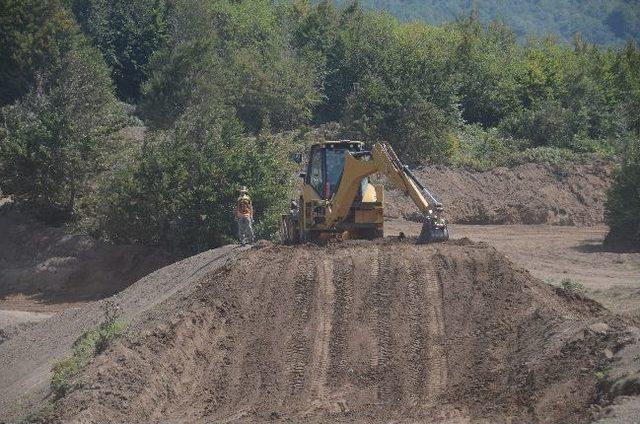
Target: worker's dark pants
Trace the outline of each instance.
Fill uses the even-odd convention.
[[[244,217],[244,216],[236,219],[238,230],[238,238],[241,244],[244,245],[248,243],[252,243],[254,241],[254,237],[252,225],[252,221],[250,217]]]

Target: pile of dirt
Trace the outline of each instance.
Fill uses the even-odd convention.
[[[104,298],[120,291],[149,273],[171,262],[171,257],[161,251],[140,246],[122,245],[112,245],[98,241],[88,236],[70,234],[63,228],[50,227],[40,222],[32,220],[17,212],[1,208],[0,213],[0,273],[0,309],[19,309],[35,311],[56,311],[56,304],[83,302]]]
[[[129,337],[117,342],[91,363],[79,378],[83,386],[55,404],[51,422],[136,422],[140,421],[209,422],[285,420],[321,422],[389,420],[443,422],[525,422],[574,423],[589,422],[589,407],[597,398],[598,371],[603,369],[617,345],[623,326],[593,301],[548,286],[513,265],[495,249],[465,240],[421,247],[409,241],[383,240],[374,242],[347,242],[331,246],[271,246],[250,250],[195,285],[190,294],[160,304],[154,314],[131,325]]]
[[[593,225],[603,222],[606,191],[610,185],[613,165],[609,162],[600,161],[590,164],[569,164],[559,165],[525,164],[509,168],[497,168],[484,172],[479,172],[440,166],[426,167],[415,172],[443,204],[450,222],[464,224],[518,224]],[[418,221],[420,217],[411,201],[398,192],[389,190],[387,197],[386,215],[392,218],[402,217]]]

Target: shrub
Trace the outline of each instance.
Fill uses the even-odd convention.
[[[76,201],[88,191],[90,179],[99,172],[102,152],[110,134],[118,128],[122,114],[113,94],[107,70],[99,54],[81,39],[76,39],[70,49],[60,59],[52,58],[53,63],[41,74],[36,85],[23,97],[14,104],[0,109],[0,179],[6,192],[19,196],[43,219],[56,222],[67,221],[76,214]]]
[[[53,395],[56,400],[61,398],[71,391],[81,386],[80,382],[76,381],[75,377],[91,360],[96,355],[103,352],[113,340],[121,336],[126,328],[126,323],[108,319],[100,325],[99,329],[89,330],[77,339],[73,346],[73,352],[72,356],[61,360],[55,363],[52,368],[52,377],[50,383]]]
[[[167,46],[156,51],[150,58],[149,78],[144,85],[140,111],[154,128],[170,129],[181,115],[191,107],[214,101],[222,104],[242,122],[245,130],[255,134],[267,129],[290,130],[309,121],[312,115],[312,109],[319,99],[316,69],[305,61],[292,54],[287,42],[288,38],[280,9],[271,0],[255,0],[251,2],[177,0],[170,9],[170,32]]]
[[[635,249],[640,249],[640,140],[636,139],[630,142],[623,157],[623,162],[614,172],[612,185],[607,194],[605,221],[611,227],[606,239],[607,244],[620,243]]]
[[[274,231],[278,218],[288,199],[291,170],[288,159],[290,141],[267,135],[248,137],[242,135],[242,127],[232,113],[220,106],[202,105],[185,112],[171,130],[151,133],[132,162],[121,165],[99,188],[95,206],[98,231],[111,240],[163,246],[171,250],[192,253],[225,244],[234,233],[233,211],[239,186],[248,185],[256,212],[258,236],[267,237]]]
[[[163,43],[166,37],[166,17],[167,7],[164,0],[68,0],[79,24],[102,54],[109,67],[120,98],[124,101],[138,100],[142,82],[148,77],[148,64],[150,57]]]
[[[77,375],[90,361],[95,356],[103,352],[109,345],[114,340],[122,335],[126,327],[126,323],[117,320],[118,312],[118,308],[114,302],[107,300],[103,303],[104,319],[98,328],[87,331],[74,342],[72,356],[61,360],[55,363],[52,368],[52,376],[50,384],[55,400],[62,398],[70,391],[81,386],[81,383],[74,380]]]
[[[12,103],[19,98],[34,85],[37,75],[54,64],[68,50],[69,46],[77,35],[77,28],[72,15],[63,6],[60,0],[0,0],[0,81],[0,106]]]
[[[516,153],[519,146],[526,146],[524,141],[516,140],[502,136],[496,128],[483,129],[480,125],[466,125],[458,132],[458,145],[451,160],[452,165],[467,167],[480,171],[488,170],[495,167],[505,165],[510,157]]]
[[[515,152],[505,159],[505,164],[511,166],[527,163],[534,163],[550,165],[555,165],[581,161],[581,156],[568,149],[553,147],[537,147],[535,148],[529,148],[519,152]]]
[[[560,288],[563,290],[576,293],[576,292],[580,292],[584,291],[584,287],[582,284],[568,278],[564,278],[560,283]]]

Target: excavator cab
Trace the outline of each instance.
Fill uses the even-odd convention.
[[[344,167],[345,158],[347,154],[358,156],[365,152],[363,143],[359,142],[336,142],[332,143],[315,144],[311,149],[310,157],[305,178],[305,184],[311,186],[322,199],[329,200],[336,191],[341,179]],[[369,177],[364,177],[363,183],[369,182]],[[362,193],[361,191],[357,194],[361,197]]]
[[[318,143],[311,147],[306,172],[301,174],[304,179],[303,189],[298,202],[292,202],[291,209],[288,214],[283,215],[280,228],[283,242],[289,244],[308,241],[324,241],[330,239],[370,239],[383,237],[384,225],[384,215],[383,210],[384,188],[382,184],[372,184],[369,177],[375,173],[383,174],[414,201],[425,217],[422,233],[419,238],[419,243],[448,240],[448,233],[446,222],[442,216],[442,206],[397,157],[389,145],[382,143],[375,144],[371,151],[366,151],[364,143],[357,141],[343,140]]]

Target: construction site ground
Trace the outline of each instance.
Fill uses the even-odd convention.
[[[603,248],[602,200],[611,168],[606,163],[562,171],[538,165],[476,173],[462,171],[448,175],[449,186],[438,187],[445,201],[458,203],[455,221],[467,223],[486,220],[483,225],[451,224],[452,241],[440,245],[416,246],[413,242],[421,227],[396,194],[391,192],[385,240],[290,247],[261,242],[254,247],[224,246],[177,262],[160,251],[132,246],[112,246],[29,221],[8,213],[0,214],[0,377],[0,423],[14,423],[39,410],[45,422],[335,422],[535,423],[637,423],[640,409],[640,351],[637,326],[640,319],[640,253],[611,252]],[[77,389],[53,403],[49,388],[52,364],[68,356],[75,339],[103,322],[107,299],[118,306],[120,319],[128,324],[126,334],[94,359],[72,382]],[[535,175],[539,193],[528,192],[527,175]],[[516,224],[495,225],[501,215]],[[467,202],[458,194],[459,189],[471,193]],[[569,290],[557,288],[564,281]]]

